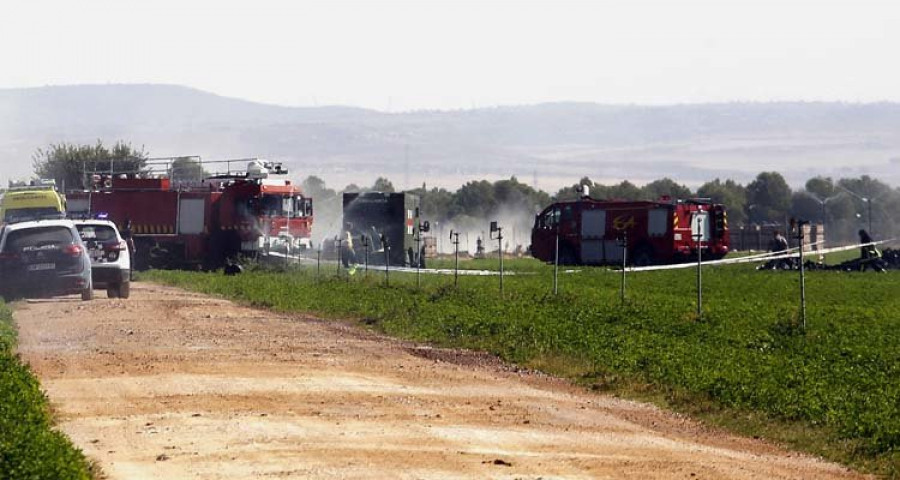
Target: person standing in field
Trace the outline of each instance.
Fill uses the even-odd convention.
[[[860,270],[864,271],[871,268],[877,272],[884,272],[885,270],[882,264],[881,256],[880,252],[873,243],[873,239],[865,229],[860,229],[858,232],[861,246],[860,251]]]
[[[773,237],[769,244],[769,251],[776,255],[782,254],[788,251],[788,244],[787,240],[778,229],[773,232]],[[779,258],[767,262],[764,268],[769,269],[788,269],[792,267],[792,263],[790,258]]]

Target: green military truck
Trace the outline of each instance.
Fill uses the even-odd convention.
[[[415,266],[418,261],[419,266],[424,266],[424,257],[421,253],[425,243],[416,241],[420,226],[419,211],[419,196],[407,193],[363,192],[363,193],[343,193],[343,242],[350,241],[355,262],[363,263],[364,249],[368,248],[370,263],[383,265],[386,257],[384,243],[389,247],[388,264],[392,266]]]

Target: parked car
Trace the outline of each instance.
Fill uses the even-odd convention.
[[[38,296],[43,297],[66,294],[80,293],[83,301],[93,299],[91,272],[91,262],[86,249],[72,220],[38,220],[5,225],[0,232],[0,293],[5,298],[17,296]]]
[[[106,220],[75,220],[74,223],[87,250],[92,264],[92,278],[93,288],[106,289],[108,298],[128,298],[130,294],[131,256],[126,242],[113,222]]]

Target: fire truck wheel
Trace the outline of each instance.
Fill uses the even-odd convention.
[[[118,289],[116,285],[109,285],[107,288],[107,297],[111,299],[119,297],[118,296]]]
[[[653,253],[652,248],[646,246],[642,246],[635,250],[635,252],[632,263],[636,266],[648,266],[653,264]]]
[[[572,246],[567,244],[561,244],[559,248],[559,263],[563,265],[574,265],[576,262],[576,258],[574,250]]]

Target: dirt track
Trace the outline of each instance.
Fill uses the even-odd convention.
[[[248,478],[501,478],[505,479],[608,478],[684,478],[688,479],[757,478],[861,478],[841,467],[777,449],[764,443],[711,432],[687,420],[644,405],[586,393],[550,378],[516,371],[485,356],[417,347],[370,334],[349,326],[297,316],[282,316],[166,287],[136,283],[131,300],[102,299],[87,303],[67,299],[18,303],[15,316],[20,332],[19,352],[35,371],[57,410],[61,428],[113,479]]]

